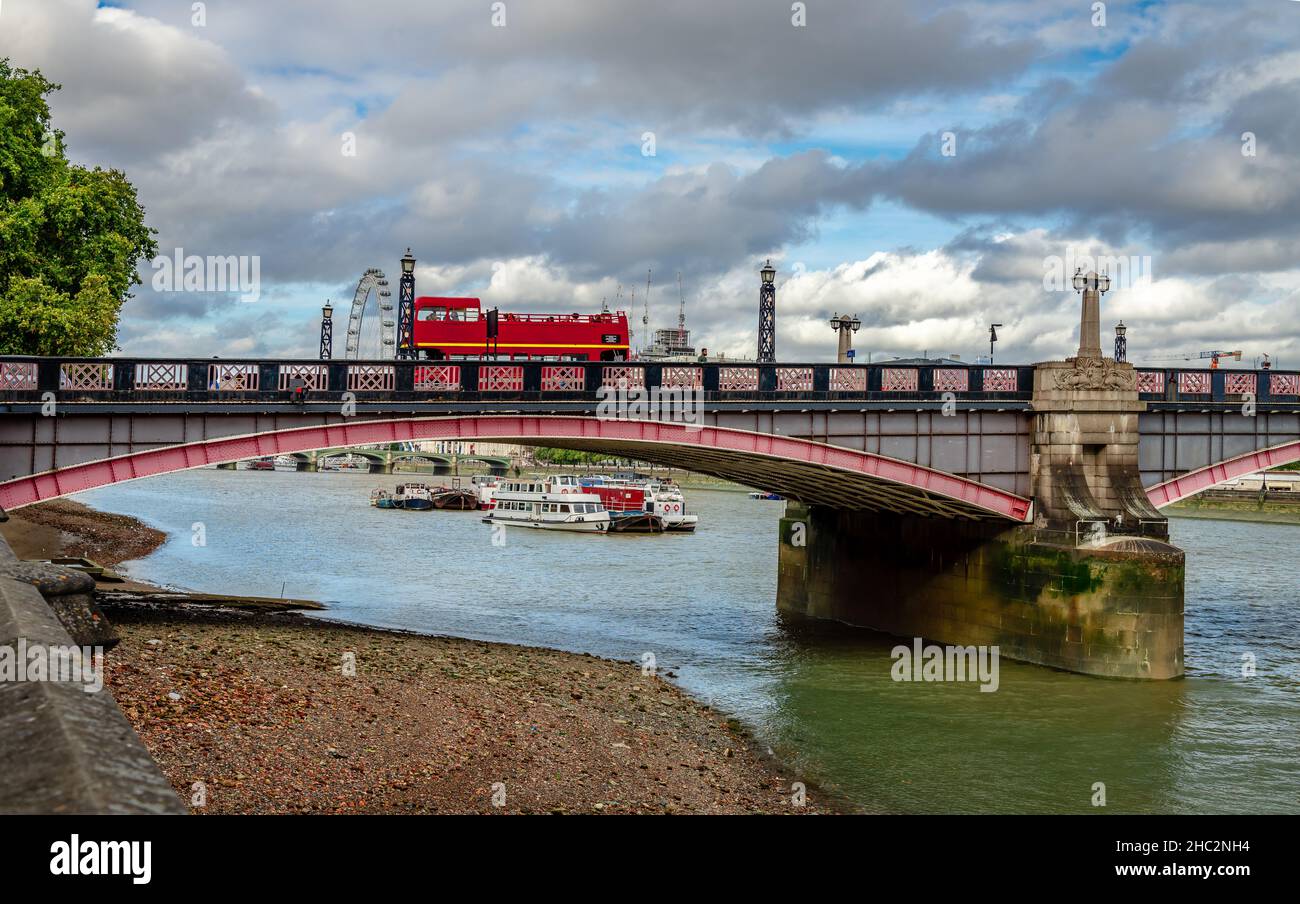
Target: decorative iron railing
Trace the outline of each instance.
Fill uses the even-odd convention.
[[[595,400],[612,391],[699,390],[714,401],[857,400],[890,403],[950,400],[1026,402],[1032,398],[1034,366],[859,364],[804,364],[528,362],[335,361],[111,358],[75,359],[0,357],[0,401],[43,401],[49,392],[58,400],[87,402],[326,401],[356,391],[367,399],[488,401]],[[1258,404],[1300,404],[1300,372],[1138,368],[1137,389],[1143,401],[1238,403],[1253,397]]]

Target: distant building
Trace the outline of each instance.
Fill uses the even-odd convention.
[[[650,361],[696,360],[696,352],[689,339],[690,333],[688,329],[681,328],[677,329],[661,329],[654,331],[654,337],[651,345],[639,351],[639,360]]]
[[[923,366],[964,366],[968,363],[956,357],[944,357],[936,358],[915,357],[909,358],[877,359],[872,363],[890,365]],[[981,359],[977,359],[975,364],[990,363]]]

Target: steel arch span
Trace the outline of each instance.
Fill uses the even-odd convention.
[[[0,485],[0,506],[10,509],[127,480],[245,459],[326,449],[412,440],[463,440],[542,445],[605,453],[686,469],[768,490],[810,504],[849,509],[903,512],[937,517],[1026,522],[1033,518],[1030,500],[1007,491],[938,470],[876,454],[789,437],[725,428],[687,425],[681,423],[538,415],[500,416],[469,415],[448,417],[369,420],[337,425],[292,428],[149,449],[19,478]]]
[[[1293,441],[1269,448],[1248,453],[1192,471],[1151,487],[1147,491],[1148,498],[1155,507],[1160,508],[1190,497],[1225,481],[1300,460],[1300,441]]]

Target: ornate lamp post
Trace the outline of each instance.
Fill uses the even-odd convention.
[[[417,356],[417,351],[414,347],[413,334],[415,277],[414,270],[416,261],[409,247],[401,260],[401,275],[399,285],[399,308],[397,354],[397,359],[413,358]]]
[[[837,363],[849,363],[852,359],[852,333],[857,332],[861,326],[861,321],[857,316],[841,315],[835,312],[829,322],[830,326],[837,332],[838,338]]]
[[[1126,327],[1121,320],[1114,328],[1114,360],[1118,363],[1122,363],[1126,361]]]
[[[759,363],[775,363],[775,293],[774,280],[776,271],[768,258],[764,267],[760,269],[761,278],[759,314],[758,347],[757,359]]]
[[[1076,291],[1082,293],[1082,306],[1080,336],[1080,345],[1076,357],[1083,359],[1102,359],[1100,341],[1100,296],[1110,290],[1110,278],[1107,273],[1097,274],[1094,270],[1084,274],[1080,268],[1074,276],[1072,282]]]
[[[319,357],[323,360],[328,360],[332,358],[332,318],[333,308],[328,300],[322,308],[322,318],[320,332],[320,342]]]

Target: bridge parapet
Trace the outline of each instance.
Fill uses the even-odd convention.
[[[174,401],[269,402],[297,398],[316,401],[337,398],[350,391],[357,399],[422,400],[594,400],[613,389],[695,389],[710,398],[737,399],[861,399],[886,401],[966,399],[992,401],[1028,401],[1032,394],[1032,366],[1012,366],[877,364],[759,364],[739,362],[615,363],[474,360],[437,362],[423,361],[328,362],[287,360],[60,359],[0,357],[0,401],[36,401],[53,392],[55,400],[86,402]]]
[[[327,361],[230,359],[56,358],[0,357],[0,402],[31,402],[47,400],[86,402],[273,402],[294,399],[313,401],[335,400],[350,392],[358,400],[433,401],[596,400],[603,388],[696,389],[715,400],[809,400],[1029,402],[1033,397],[1035,366],[882,363],[870,364],[760,364],[745,362],[653,363],[634,362],[458,361]],[[1238,404],[1252,397],[1257,404],[1300,408],[1300,371],[1236,371],[1177,368],[1139,368],[1135,372],[1139,400],[1153,403]]]

